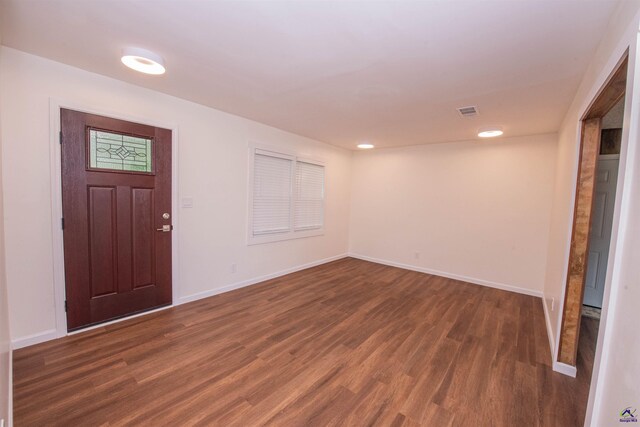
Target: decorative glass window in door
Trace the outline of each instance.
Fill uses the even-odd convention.
[[[121,134],[95,129],[89,129],[89,168],[94,169],[118,171],[150,173],[153,173],[152,139]]]

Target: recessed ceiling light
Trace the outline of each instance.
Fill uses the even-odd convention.
[[[362,143],[357,145],[357,147],[361,149],[370,149],[374,148],[374,145],[369,143]]]
[[[500,136],[504,133],[502,129],[498,127],[488,127],[490,128],[485,128],[479,129],[478,133],[478,137],[484,138],[488,138]]]
[[[164,60],[158,55],[145,49],[137,48],[125,48],[123,51],[121,60],[123,64],[132,69],[143,73],[155,75],[160,75],[165,73]]]

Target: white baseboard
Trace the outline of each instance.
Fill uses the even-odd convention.
[[[575,378],[577,373],[577,368],[573,366],[557,361],[557,357],[555,351],[555,338],[552,331],[551,325],[551,321],[547,306],[546,300],[547,299],[543,298],[543,305],[546,323],[547,333],[549,340],[549,344],[551,353],[552,367],[553,371]]]
[[[575,378],[577,373],[577,368],[574,366],[568,365],[564,363],[556,361],[554,361],[553,364],[553,370],[556,372]]]
[[[551,356],[551,360],[555,362],[555,339],[552,328],[551,323],[550,315],[548,309],[546,298],[542,298],[543,309],[545,317],[545,320]]]
[[[216,295],[256,284],[268,280],[344,258],[351,257],[376,263],[439,276],[475,284],[542,298],[541,292],[515,286],[498,283],[470,277],[414,266],[352,253],[345,253],[280,271],[228,285],[223,287],[197,293],[179,298],[174,305],[179,305]],[[17,349],[51,340],[59,337],[56,330],[49,330],[35,334],[12,341],[12,348]],[[554,353],[553,342],[550,326],[550,320],[544,300],[543,304],[553,360]],[[554,370],[562,373],[571,372],[570,367],[574,371],[573,376],[575,376],[575,368],[560,363],[558,370],[554,362]],[[132,317],[127,317],[110,323],[125,320]],[[152,312],[138,314],[133,316],[141,316]],[[102,324],[97,327],[106,325]]]
[[[542,298],[544,315],[546,324],[547,334],[549,341],[553,371],[555,371],[575,378],[577,371],[576,367],[555,361],[555,339],[551,327],[551,321],[546,302],[542,292],[532,290],[515,286],[492,282],[480,279],[429,269],[366,256],[350,253],[349,256],[355,258],[376,263],[405,269],[429,274],[480,285],[523,294]]]
[[[18,349],[26,347],[55,339],[60,337],[58,333],[55,329],[51,329],[42,332],[30,335],[12,340],[12,349]]]
[[[546,300],[543,296],[543,308],[545,317],[547,333],[548,337],[552,363],[552,369],[556,372],[575,378],[577,373],[577,368],[573,366],[557,361],[556,357],[555,340],[551,324],[551,320]]]
[[[222,287],[201,292],[179,298],[178,304],[182,304],[194,301],[238,289],[256,284],[261,282],[279,277],[302,270],[320,265],[350,256],[346,253],[297,266],[274,273],[246,280]]]
[[[466,282],[479,285],[518,293],[542,298],[542,292],[516,286],[499,283],[451,273],[425,268],[371,257],[352,253],[347,256],[376,263],[410,270],[447,278]]]
[[[297,266],[274,273],[250,279],[219,288],[206,291],[179,298],[173,305],[179,305],[211,296],[248,286],[264,281],[305,269],[347,257],[347,253]],[[24,337],[16,339],[12,341],[12,349],[18,349],[45,342],[62,337],[55,329],[51,329]],[[99,327],[103,327],[107,325],[156,312],[170,307],[162,307],[162,308],[141,313],[115,320],[67,334],[61,335],[64,336],[82,332]]]

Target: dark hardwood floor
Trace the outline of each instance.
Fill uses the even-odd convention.
[[[318,425],[369,426],[582,426],[589,382],[583,375],[574,379],[552,372],[541,299],[348,258],[217,296],[14,352],[14,418],[16,426],[62,425],[67,426],[119,425],[307,426]]]

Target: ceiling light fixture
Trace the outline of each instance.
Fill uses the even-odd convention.
[[[144,73],[154,75],[160,75],[165,73],[164,59],[158,55],[145,49],[137,48],[125,48],[123,51],[121,60],[123,64],[132,69]]]
[[[502,129],[498,127],[490,127],[486,128],[483,128],[478,130],[478,137],[483,138],[488,138],[500,136],[504,133]]]
[[[369,143],[362,143],[357,145],[357,147],[361,149],[370,149],[374,148],[374,145]]]

